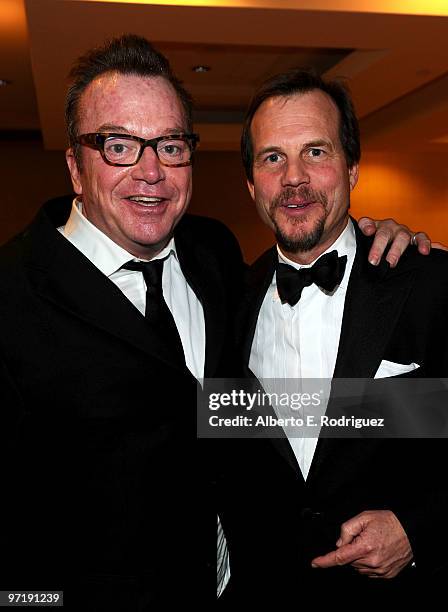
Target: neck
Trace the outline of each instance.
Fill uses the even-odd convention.
[[[171,239],[171,236],[162,242],[155,245],[149,247],[145,245],[133,245],[129,248],[124,247],[130,254],[139,259],[148,261],[152,259],[158,255],[167,245]]]

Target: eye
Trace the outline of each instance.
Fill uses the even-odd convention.
[[[105,153],[115,157],[122,156],[129,152],[131,146],[135,148],[134,142],[116,138],[112,138],[105,141]]]
[[[323,149],[312,147],[314,148],[310,148],[307,152],[307,156],[313,159],[319,160],[324,158],[326,153]]]
[[[107,138],[104,144],[104,152],[106,159],[110,162],[121,165],[131,164],[135,163],[139,153],[140,147],[140,143],[131,137],[126,138],[125,136],[121,137],[117,136],[112,136]]]
[[[118,154],[122,154],[125,150],[126,148],[124,144],[122,143],[116,143],[108,146],[108,148],[111,153]]]
[[[265,151],[260,151],[256,156],[254,162],[254,166],[260,169],[260,171],[269,171],[275,172],[281,167],[285,160],[285,154],[280,151],[273,151],[269,152]]]
[[[279,153],[275,152],[273,152],[264,158],[264,163],[271,164],[276,164],[280,162],[281,161],[281,157]]]
[[[181,144],[168,143],[164,145],[160,148],[159,152],[163,153],[163,155],[172,157],[181,155],[183,150],[185,149],[185,144]]]

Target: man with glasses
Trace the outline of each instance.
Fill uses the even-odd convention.
[[[185,216],[192,189],[191,160],[198,138],[191,130],[191,100],[172,72],[166,59],[141,38],[129,35],[114,40],[82,57],[72,71],[73,83],[67,95],[66,114],[70,145],[66,155],[76,197],[72,204],[63,199],[46,203],[29,229],[2,249],[1,338],[2,425],[3,513],[1,587],[17,589],[64,589],[68,607],[78,598],[77,610],[163,610],[187,601],[197,603],[215,598],[216,516],[204,492],[211,461],[201,458],[196,465],[196,428],[196,379],[221,375],[241,280],[242,260],[236,240],[224,226],[210,219]]]
[[[214,601],[216,594],[216,512],[208,510],[200,473],[209,467],[206,461],[196,462],[196,418],[196,379],[219,375],[229,333],[229,313],[235,312],[234,297],[239,287],[243,261],[235,238],[222,224],[209,219],[184,216],[192,191],[191,160],[198,138],[192,131],[190,97],[171,72],[168,62],[143,39],[127,35],[87,54],[75,65],[65,108],[70,142],[67,160],[77,198],[72,203],[60,198],[45,205],[27,231],[2,249],[1,339],[2,395],[2,482],[9,499],[3,499],[1,589],[64,589],[64,604],[78,610],[136,611],[168,609],[182,602]]]

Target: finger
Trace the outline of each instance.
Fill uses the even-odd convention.
[[[360,558],[365,556],[367,552],[365,545],[356,542],[341,547],[325,555],[314,558],[311,564],[313,568],[327,568],[349,564]]]
[[[376,266],[379,262],[392,237],[392,235],[388,230],[384,229],[380,229],[376,232],[372,246],[369,253],[368,259],[369,263]]]
[[[360,574],[371,574],[373,573],[379,576],[383,576],[387,574],[390,570],[390,568],[388,567],[377,567],[365,566],[357,567],[354,563],[350,565],[355,568]]]
[[[357,569],[357,572],[361,575],[377,578],[387,579],[395,577],[399,572],[394,570],[389,569],[385,570],[386,569],[378,569],[366,568],[364,569]]]
[[[401,256],[406,249],[409,245],[412,237],[410,233],[407,229],[401,229],[395,236],[392,242],[388,253],[386,259],[389,263],[392,268],[396,266]]]
[[[358,573],[366,575],[373,573],[380,577],[384,577],[388,578],[397,575],[406,564],[404,564],[399,561],[388,562],[384,560],[380,561],[377,557],[368,555],[367,557],[354,561],[351,565]]]
[[[355,567],[357,568],[355,568],[360,575],[365,575],[369,576],[372,575],[379,576],[379,574],[372,568],[365,567],[359,568]],[[352,565],[353,567],[355,566],[353,565]]]
[[[351,566],[360,571],[370,571],[370,572],[374,571],[378,573],[383,573],[389,570],[390,566],[385,564],[385,562],[381,563],[377,560],[368,557],[356,559],[352,564],[351,562]]]
[[[431,242],[428,236],[425,232],[418,232],[414,234],[414,240],[419,252],[424,255],[430,254],[431,246]]]
[[[445,245],[439,242],[432,242],[431,244],[431,248],[439,249],[443,250],[448,251],[448,246]]]
[[[376,222],[372,219],[369,217],[361,217],[358,221],[358,225],[361,230],[365,235],[369,236],[374,234],[377,228]]]

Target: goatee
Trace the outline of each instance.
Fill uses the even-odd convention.
[[[324,231],[327,214],[327,198],[325,193],[314,191],[308,187],[304,186],[296,189],[290,187],[285,189],[273,202],[271,206],[271,219],[274,225],[276,238],[279,245],[284,251],[293,253],[298,252],[306,252],[311,250],[319,244]],[[281,206],[285,206],[288,201],[297,198],[305,202],[321,202],[325,213],[317,219],[313,228],[307,232],[300,231],[300,226],[309,219],[307,216],[297,219],[291,218],[288,222],[289,226],[297,227],[297,232],[287,232],[278,225],[274,212]]]

